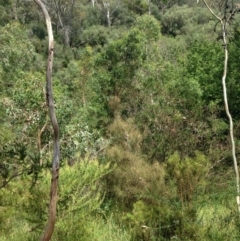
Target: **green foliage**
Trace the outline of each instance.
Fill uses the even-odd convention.
[[[1,212],[0,217],[1,222],[0,223],[0,238],[4,237],[4,235],[10,235],[13,231],[14,230],[14,226],[19,218],[23,220],[27,217],[26,213],[22,213],[23,209],[22,209],[24,204],[28,201],[30,196],[28,191],[26,188],[29,184],[31,180],[30,178],[26,177],[22,178],[17,181],[13,181],[9,183],[8,188],[2,188],[0,194],[0,208]],[[21,223],[15,226],[18,228],[18,225],[21,226],[25,226],[26,222],[24,221],[21,225]],[[21,206],[21,211],[20,209]]]
[[[67,165],[61,168],[61,172],[59,196],[58,217],[53,240],[61,240],[63,236],[70,240],[76,240],[76,238],[83,236],[85,240],[94,240],[87,235],[97,235],[88,231],[93,227],[92,222],[95,222],[93,212],[99,209],[104,196],[104,186],[101,181],[103,177],[111,171],[108,164],[101,164],[96,160],[84,160],[80,160],[72,166]],[[5,235],[12,233],[12,240],[16,239],[17,235],[23,236],[21,228],[27,232],[26,237],[32,240],[40,236],[41,228],[46,221],[46,217],[49,195],[49,186],[51,177],[49,172],[45,171],[41,175],[41,177],[30,190],[30,177],[24,177],[14,182],[14,180],[8,188],[2,190],[0,197],[1,218],[1,229]],[[98,221],[99,229],[105,225],[103,221],[99,215]],[[117,225],[113,224],[113,228],[118,229]],[[105,229],[111,231],[106,225]],[[12,198],[13,193],[16,198]],[[15,226],[16,222],[20,223]]]
[[[198,188],[204,188],[205,181],[204,178],[208,170],[209,166],[209,162],[205,156],[202,153],[196,152],[193,158],[186,157],[182,159],[177,152],[170,157],[166,163],[166,167],[168,172],[168,179],[175,182],[177,189],[178,196],[182,203],[190,204],[193,199],[194,195]]]
[[[88,234],[89,235],[87,239],[85,239],[91,241],[89,240],[103,241],[107,240],[114,241],[126,241],[130,240],[131,236],[129,230],[123,226],[119,224],[117,224],[112,216],[108,217],[107,220],[103,220],[105,219],[98,217],[100,216],[96,216],[89,224],[87,228]]]
[[[208,169],[208,163],[209,163],[204,155],[198,152],[194,158],[184,158],[182,161],[177,153],[174,153],[168,160],[165,166],[165,173],[164,182],[157,184],[158,188],[156,187],[149,192],[148,197],[144,196],[140,196],[138,200],[133,205],[133,210],[123,218],[131,224],[134,240],[139,240],[142,236],[144,240],[167,240],[175,238],[182,240],[197,240],[198,235],[201,235],[202,227],[195,221],[197,218],[197,212],[196,208],[193,204],[198,192],[202,192],[206,184],[205,175]],[[172,191],[158,193],[159,185],[163,189],[165,185]]]
[[[111,27],[106,27],[106,14],[100,2],[79,1],[69,12],[70,1],[59,1],[64,26],[69,28],[70,46],[62,46],[63,33],[53,1],[49,1],[48,9],[52,18],[55,42],[53,68],[53,85],[56,111],[61,133],[61,161],[58,214],[53,240],[113,241],[206,240],[239,240],[239,224],[235,209],[233,184],[225,180],[232,180],[231,163],[227,124],[223,113],[221,80],[223,63],[223,50],[221,44],[215,40],[218,34],[218,26],[214,34],[215,22],[203,6],[191,0],[171,1],[110,1]],[[45,64],[47,56],[47,33],[42,16],[35,5],[13,0],[0,1],[0,93],[0,186],[5,185],[0,191],[0,240],[38,240],[46,222],[49,194],[52,130],[45,106]],[[230,108],[235,119],[237,154],[239,151],[240,127],[238,123],[239,115],[239,29],[237,15],[236,20],[229,32],[229,65],[227,81]]]
[[[63,236],[69,240],[73,240],[84,235],[86,240],[90,240],[92,239],[87,239],[88,235],[87,231],[89,215],[94,211],[95,211],[99,208],[102,201],[104,192],[100,181],[103,176],[110,172],[109,164],[104,165],[100,165],[97,160],[79,160],[79,162],[72,166],[66,166],[62,171],[60,182],[60,189],[59,194],[60,198],[59,203],[59,219],[56,226],[56,230],[55,234],[56,240],[60,240]],[[75,233],[71,231],[75,229]],[[91,222],[91,216],[90,219]]]
[[[33,74],[33,70],[36,70],[35,65],[37,59],[37,55],[34,47],[28,36],[29,32],[26,27],[16,22],[12,22],[1,28],[2,33],[0,42],[1,42],[0,80],[1,98],[1,110],[5,110],[3,114],[5,118],[3,137],[4,143],[1,152],[1,161],[2,169],[1,173],[4,177],[3,182],[13,177],[29,171],[39,161],[38,152],[36,149],[38,129],[44,125],[46,116],[44,108],[44,98],[43,87],[44,75],[38,71]]]
[[[67,126],[65,132],[64,136],[61,140],[69,140],[68,144],[62,148],[62,152],[67,156],[70,163],[74,162],[76,154],[76,153],[80,153],[80,156],[83,157],[92,158],[96,158],[97,156],[101,157],[102,151],[108,146],[109,142],[108,140],[102,137],[101,137],[100,133],[90,131],[88,126],[84,126],[81,124],[84,124],[80,122],[77,125],[71,124]]]
[[[141,66],[145,58],[144,45],[145,47],[145,39],[143,34],[137,29],[133,29],[120,40],[112,42],[103,52],[98,55],[95,61],[94,66],[94,72],[92,81],[92,85],[96,93],[93,104],[97,107],[97,113],[94,113],[98,116],[100,124],[101,123],[103,127],[106,123],[105,118],[113,115],[114,114],[109,105],[110,99],[118,99],[125,104],[126,98],[130,93],[128,91],[130,86],[134,87],[134,80],[133,78],[137,69]],[[119,111],[126,112],[126,110],[117,110]]]
[[[1,121],[2,125],[0,125],[0,146],[3,147],[4,143],[5,143],[12,139],[13,134],[12,132],[10,123],[5,122],[5,121],[7,117],[5,110],[5,102],[10,100],[6,99],[8,98],[4,98],[1,100],[0,107],[0,123]],[[2,152],[2,149],[1,150]]]
[[[91,240],[99,241],[103,241],[107,240],[114,241],[123,241],[130,240],[130,233],[127,229],[120,225],[116,223],[112,217],[110,217],[106,220],[99,215],[94,214],[90,217],[84,217],[84,220],[81,220],[79,216],[68,217],[68,221],[64,223],[61,223],[61,225],[57,225],[56,229],[59,229],[59,234],[53,236],[53,241],[63,240],[62,239],[63,236],[67,238],[72,241],[77,240],[81,237],[81,240],[86,241],[93,241]]]
[[[202,227],[203,227],[202,234],[202,240],[222,240],[220,241],[229,240],[238,240],[239,238],[238,224],[239,226],[237,215],[233,215],[232,210],[229,208],[225,206],[220,204],[214,203],[214,205],[210,205],[202,206],[199,210],[197,216],[198,222],[201,223]]]
[[[153,195],[157,196],[162,195],[167,192],[164,182],[165,173],[163,167],[156,162],[152,164],[148,163],[142,158],[140,145],[142,136],[137,129],[132,119],[124,121],[117,117],[114,122],[109,127],[109,134],[112,140],[111,144],[106,151],[106,157],[113,165],[117,165],[114,171],[107,176],[107,185],[108,195],[117,199],[122,209],[130,210],[135,200],[142,199],[150,203]]]
[[[93,46],[98,45],[102,45],[102,46],[107,43],[107,39],[106,30],[103,26],[92,26],[84,31],[81,37],[82,39],[81,38],[82,45],[88,45]]]
[[[213,28],[212,24],[213,24],[211,17],[207,9],[201,7],[197,7],[192,8],[187,5],[180,6],[176,5],[167,10],[162,19],[162,33],[167,34],[174,37],[180,36],[184,36],[186,42],[192,42],[193,40],[206,39],[206,35],[210,39],[217,36],[213,32]]]
[[[173,200],[166,202],[170,199],[164,199],[163,197],[159,197],[153,200],[156,202],[150,203],[145,203],[142,201],[137,201],[134,205],[132,213],[128,213],[124,218],[131,226],[132,238],[131,240],[138,240],[142,238],[147,241],[150,240],[168,240],[172,239],[189,240],[197,240],[196,236],[201,232],[201,226],[194,222],[195,216],[194,211],[187,209],[183,210],[177,202]]]
[[[238,118],[239,116],[238,105],[239,107],[239,96],[240,90],[238,84],[238,80],[240,76],[238,71],[237,64],[239,57],[237,53],[238,48],[239,50],[240,42],[240,30],[237,28],[235,28],[233,40],[229,43],[229,60],[228,67],[227,86],[227,90],[229,102],[229,107],[232,114],[234,118]]]
[[[89,201],[94,202],[95,199],[96,204],[94,205],[98,206],[101,199],[101,190],[98,181],[101,178],[109,172],[109,164],[101,164],[101,166],[97,160],[79,160],[73,167],[66,165],[63,169],[61,176],[60,187],[60,195],[61,197],[59,202],[60,210],[63,206],[64,209],[69,206],[72,206],[68,209],[69,213],[77,211],[80,211],[80,209],[88,209],[86,210],[96,209],[92,202],[91,204],[92,206],[87,207]]]
[[[33,63],[36,58],[36,55],[34,51],[34,47],[29,40],[27,32],[24,26],[17,23],[9,23],[9,24],[1,28],[0,47],[1,45],[0,58],[0,88],[1,92],[9,93],[9,90],[14,86],[16,79],[20,78],[23,70],[29,70],[33,67]]]
[[[202,98],[207,104],[211,101],[218,101],[222,100],[222,88],[221,83],[223,63],[223,52],[222,48],[218,43],[214,42],[205,41],[200,42],[196,41],[191,47],[187,58],[188,60],[187,65],[187,69],[188,73],[187,74],[188,78],[193,79],[199,83],[202,89]]]
[[[147,40],[158,40],[160,35],[160,29],[161,31],[160,24],[154,17],[148,15],[144,15],[138,18],[137,17],[135,26],[146,35]]]

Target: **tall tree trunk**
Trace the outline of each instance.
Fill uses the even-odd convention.
[[[47,28],[49,40],[48,53],[47,67],[46,74],[46,97],[47,105],[49,109],[49,113],[54,133],[54,139],[53,137],[54,145],[54,151],[52,163],[52,174],[50,192],[49,212],[48,221],[42,236],[40,240],[43,241],[48,241],[51,237],[54,229],[56,217],[57,196],[58,176],[59,178],[60,159],[59,136],[59,128],[55,113],[54,104],[53,94],[52,89],[52,70],[53,60],[54,42],[52,28],[51,20],[47,10],[44,4],[39,0],[34,0],[37,5],[41,8],[45,17],[46,21]]]
[[[229,120],[229,126],[230,136],[232,148],[232,155],[234,166],[235,173],[236,187],[236,200],[238,208],[239,216],[240,218],[240,190],[239,177],[239,173],[237,161],[236,156],[235,143],[234,139],[233,122],[232,117],[229,110],[227,93],[226,80],[227,76],[228,60],[228,47],[226,34],[227,32],[227,25],[232,19],[234,15],[238,10],[239,12],[240,6],[236,4],[236,7],[232,9],[232,11],[228,13],[227,8],[228,4],[228,0],[224,1],[222,6],[222,16],[218,15],[221,13],[221,11],[217,14],[216,15],[206,0],[202,0],[207,8],[214,17],[220,22],[223,41],[224,53],[225,58],[224,59],[224,64],[222,80],[223,92],[224,102],[226,114]]]
[[[70,26],[66,25],[64,26],[63,27],[63,40],[64,46],[65,46],[69,47],[70,45],[70,35],[69,37],[70,33]]]
[[[108,7],[106,14],[107,19],[108,27],[111,27],[111,21],[110,14],[110,10]]]
[[[239,178],[239,174],[237,161],[236,156],[236,152],[233,128],[233,122],[231,114],[229,110],[228,100],[227,93],[226,81],[228,64],[228,51],[226,37],[226,22],[221,21],[222,30],[224,51],[225,56],[224,65],[224,71],[222,79],[223,93],[224,98],[225,110],[229,120],[230,136],[231,141],[232,145],[232,154],[235,172],[237,194],[236,199],[236,203],[237,201],[239,216],[240,214],[240,193]]]

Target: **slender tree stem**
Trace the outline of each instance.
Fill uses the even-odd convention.
[[[54,139],[53,137],[54,145],[54,151],[52,163],[52,174],[50,191],[49,214],[48,218],[48,222],[42,236],[40,240],[43,241],[49,241],[52,235],[54,229],[56,218],[57,195],[57,190],[59,173],[60,161],[59,135],[59,128],[55,112],[54,105],[54,101],[52,87],[52,68],[53,62],[54,42],[52,28],[51,20],[47,10],[44,4],[39,0],[34,0],[36,4],[40,7],[45,17],[46,21],[47,28],[49,41],[48,52],[47,68],[46,73],[46,99],[47,105],[49,109],[49,113],[54,133]]]
[[[236,196],[236,200],[238,207],[239,217],[240,215],[240,190],[239,177],[239,173],[236,155],[236,151],[234,138],[233,123],[232,117],[229,110],[226,82],[227,75],[228,61],[228,50],[226,32],[227,32],[226,28],[227,22],[231,20],[231,18],[235,12],[236,12],[239,7],[237,6],[230,14],[228,18],[227,13],[228,12],[224,9],[222,18],[220,17],[214,13],[214,12],[209,5],[206,0],[202,0],[207,8],[214,17],[220,22],[223,40],[224,54],[224,69],[222,79],[223,95],[226,114],[229,120],[229,127],[230,135],[232,150],[232,155],[234,166],[235,173],[236,187],[236,192],[237,192]],[[225,7],[225,9],[227,5],[226,1]]]
[[[236,152],[233,128],[233,122],[232,117],[229,110],[228,100],[227,93],[226,81],[228,64],[228,52],[226,36],[226,22],[225,22],[221,20],[222,31],[224,47],[224,52],[225,56],[224,63],[224,71],[222,79],[223,93],[225,108],[225,110],[229,120],[230,136],[232,147],[232,154],[235,172],[236,178],[236,184],[237,194],[236,199],[238,207],[239,215],[240,213],[240,197],[239,178],[239,174],[237,161],[236,156]]]

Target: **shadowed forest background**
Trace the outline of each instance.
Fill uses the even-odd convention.
[[[228,122],[224,108],[221,83],[224,57],[220,27],[201,1],[185,0],[156,1],[138,0],[47,0],[45,3],[52,20],[55,42],[53,69],[53,86],[56,112],[60,128],[61,165],[59,183],[59,195],[56,226],[51,241],[162,241],[166,240],[201,241],[231,241],[240,239],[240,223],[235,200],[236,192]],[[31,241],[38,240],[47,220],[52,156],[52,131],[45,99],[45,77],[47,53],[47,33],[44,16],[33,1],[0,0],[0,241]],[[229,107],[233,117],[237,158],[240,152],[240,17],[237,12],[228,29],[229,63],[227,81]]]

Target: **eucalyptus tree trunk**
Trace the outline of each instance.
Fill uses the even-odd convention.
[[[236,151],[234,138],[233,123],[232,117],[230,112],[229,110],[227,92],[226,82],[228,65],[228,52],[227,31],[227,27],[230,22],[233,18],[234,14],[240,9],[240,5],[239,4],[233,5],[233,2],[229,3],[229,0],[219,1],[219,5],[218,13],[215,13],[212,8],[210,4],[213,4],[214,8],[216,6],[211,0],[209,4],[206,0],[202,0],[207,8],[210,12],[219,22],[221,26],[221,30],[223,42],[224,54],[224,63],[222,80],[223,94],[225,108],[226,114],[229,120],[229,126],[230,136],[232,148],[232,155],[234,166],[235,173],[236,187],[236,200],[238,208],[239,215],[240,217],[240,194],[239,173],[238,166],[236,156]],[[232,10],[228,12],[227,9],[228,9],[230,4],[232,4]]]
[[[42,236],[40,240],[43,241],[48,241],[51,237],[54,229],[56,218],[57,195],[58,177],[59,177],[60,159],[59,136],[59,128],[55,113],[52,86],[52,68],[53,62],[54,42],[52,28],[51,20],[47,10],[44,4],[39,0],[34,0],[36,4],[40,7],[45,17],[46,21],[47,28],[49,41],[48,52],[47,68],[46,73],[46,100],[53,129],[54,135],[53,141],[54,147],[54,151],[52,163],[52,174],[50,192],[49,210],[48,221]]]
[[[107,26],[111,28],[112,22],[111,16],[112,17],[114,12],[118,9],[120,2],[120,0],[98,0],[100,1],[96,1],[95,0],[96,4],[101,11],[105,14],[106,14]],[[93,3],[93,0],[92,1]]]
[[[72,22],[75,18],[76,17],[75,10],[76,4],[76,0],[50,0],[44,1],[42,0],[44,4],[48,7],[50,14],[54,17],[53,21],[54,21],[57,27],[57,30],[61,29],[60,34],[61,32],[62,39],[62,43],[63,43],[65,47],[69,47],[70,45],[72,26]]]

